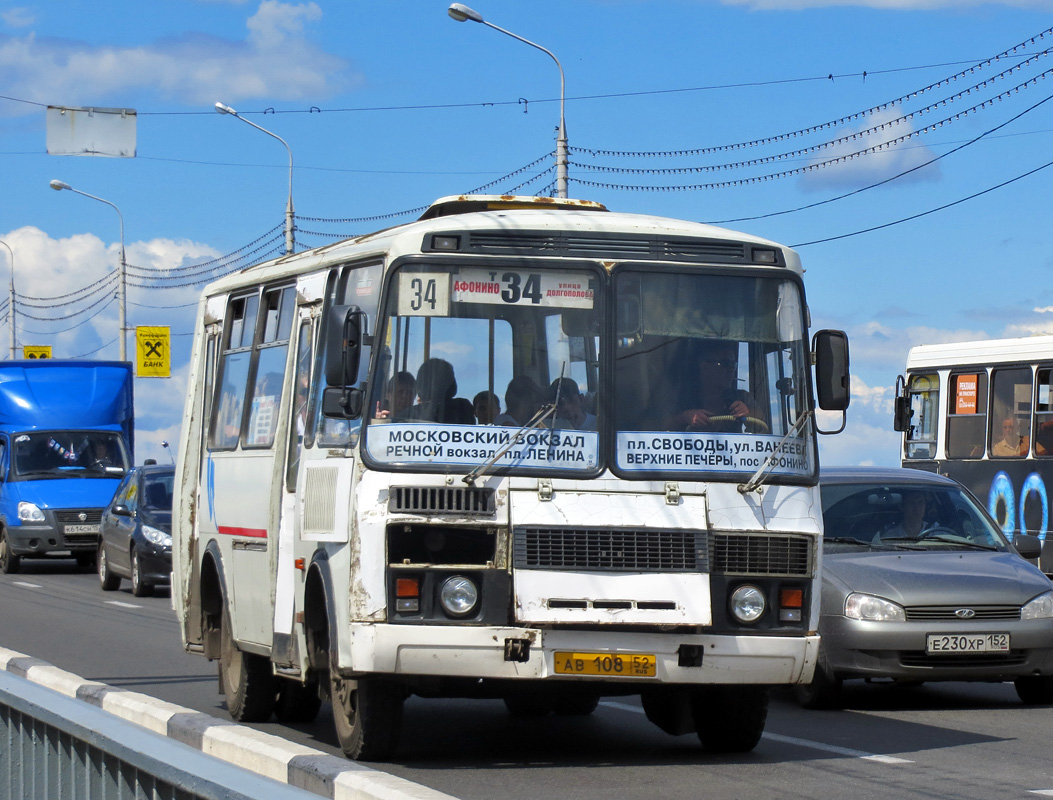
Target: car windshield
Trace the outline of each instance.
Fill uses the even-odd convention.
[[[144,508],[156,511],[170,511],[172,507],[174,473],[146,473],[143,477],[142,497]]]
[[[821,483],[824,523],[824,552],[838,552],[860,549],[861,545],[885,549],[954,549],[1003,550],[1008,546],[1000,532],[967,493],[957,486],[914,483]]]
[[[128,469],[128,458],[121,436],[115,432],[99,431],[64,431],[36,431],[17,434],[13,438],[12,479],[17,480],[88,477],[103,475],[121,475]]]

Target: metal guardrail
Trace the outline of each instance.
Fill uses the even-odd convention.
[[[82,701],[73,699],[9,673],[0,672],[0,797],[21,800],[241,800],[316,800],[317,794],[283,784],[197,751],[189,746],[151,732]]]
[[[76,676],[38,659],[0,647],[0,800],[319,800],[455,800],[449,795],[378,770],[261,731],[140,694]]]

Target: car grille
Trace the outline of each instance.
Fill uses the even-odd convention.
[[[1023,665],[1027,660],[1027,653],[1019,651],[1011,651],[1007,653],[975,654],[960,654],[931,656],[921,651],[902,652],[900,658],[902,666],[944,669],[949,668],[960,668],[964,669],[991,666],[1009,667]]]
[[[811,576],[812,541],[809,537],[796,535],[740,534],[718,533],[712,536],[711,555],[712,572],[716,574],[753,575],[780,575]]]
[[[583,528],[553,528],[521,527],[514,531],[514,564],[519,569],[532,569],[609,571],[706,572],[708,567],[705,531],[686,530]]]
[[[1021,616],[1020,606],[1004,605],[976,606],[955,605],[953,606],[930,606],[908,607],[905,610],[907,621],[955,621],[968,622],[992,620],[1019,620]],[[956,612],[967,610],[974,612],[971,616],[961,616]]]

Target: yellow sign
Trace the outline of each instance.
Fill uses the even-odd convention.
[[[170,355],[170,330],[168,326],[137,326],[136,331],[137,377],[170,377],[171,360]]]
[[[27,345],[23,347],[23,358],[28,359],[52,359],[52,346],[31,346]]]

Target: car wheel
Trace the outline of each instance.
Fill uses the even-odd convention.
[[[1021,701],[1027,705],[1048,705],[1053,704],[1053,676],[1023,676],[1015,679],[1014,686]]]
[[[233,720],[239,722],[264,722],[270,719],[276,705],[277,689],[269,658],[239,651],[234,642],[228,613],[224,612],[221,623],[221,652],[219,662],[219,676],[221,689],[226,699],[228,710]]]
[[[20,565],[21,557],[12,553],[10,549],[5,529],[0,528],[0,569],[5,574],[17,574],[20,570]]]
[[[131,550],[131,576],[132,592],[134,596],[139,597],[149,596],[152,592],[152,585],[147,582],[143,576],[141,560],[138,551],[133,547]]]
[[[400,734],[405,694],[401,687],[381,678],[367,677],[355,680],[340,677],[335,670],[330,670],[330,691],[335,729],[344,754],[351,760],[374,761],[388,758],[395,752]]]
[[[121,578],[111,571],[104,545],[100,541],[97,557],[97,568],[101,589],[108,592],[113,591],[119,588],[121,582]]]
[[[824,647],[820,644],[813,680],[808,684],[802,684],[795,687],[796,698],[801,706],[808,709],[833,709],[840,708],[841,702],[842,680],[835,675],[826,656]]]
[[[694,689],[691,695],[691,712],[700,742],[707,750],[725,753],[749,752],[755,748],[763,733],[767,716],[769,695],[767,687],[748,685],[721,685]]]

